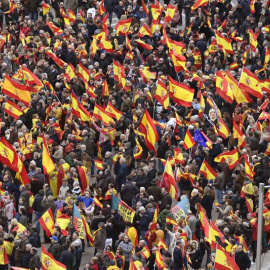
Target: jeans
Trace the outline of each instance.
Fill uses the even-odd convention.
[[[217,199],[219,204],[222,204],[222,190],[215,189]]]
[[[32,13],[30,12],[29,14],[30,20],[35,21],[37,21],[38,17],[38,13]]]
[[[113,12],[109,12],[109,20],[110,26],[112,24]]]
[[[36,217],[36,221],[38,221],[42,215],[43,213],[42,212],[38,212],[36,211],[35,213]],[[40,233],[40,224],[41,223],[37,222],[36,227],[39,233]]]

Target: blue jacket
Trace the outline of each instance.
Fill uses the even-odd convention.
[[[127,175],[128,175],[128,169],[126,164],[124,163],[121,165],[120,166],[119,171],[117,176],[117,180],[119,187],[120,189],[121,187],[122,186],[120,185],[125,184]]]
[[[94,201],[93,198],[89,197],[90,198],[87,198],[83,196],[84,197],[78,197],[77,200],[79,202],[84,202],[86,208],[90,206],[93,202]]]

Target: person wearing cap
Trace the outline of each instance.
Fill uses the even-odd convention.
[[[175,265],[173,260],[172,259],[172,254],[168,252],[167,251],[164,255],[164,262],[166,265],[168,269],[175,269]]]
[[[51,239],[51,244],[48,249],[48,252],[52,254],[52,255],[56,260],[60,260],[59,259],[61,252],[61,248],[62,250],[60,243],[59,245],[57,236],[53,235],[50,239]]]

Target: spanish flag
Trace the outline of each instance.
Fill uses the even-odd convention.
[[[42,136],[43,144],[42,161],[43,168],[44,172],[44,174],[48,174],[47,175],[51,172],[55,170],[55,165],[51,157],[48,147],[46,139],[44,135]]]
[[[166,216],[166,224],[174,225],[178,225],[178,224],[172,217],[168,216]]]
[[[48,238],[53,234],[55,225],[54,220],[53,214],[51,208],[49,208],[40,218],[38,222],[39,222],[43,229],[45,231]]]
[[[85,229],[85,232],[88,239],[91,245],[92,246],[93,246],[94,240],[93,236],[90,229],[89,225],[86,220],[85,218],[86,217],[82,215],[81,218],[82,216],[82,222]]]
[[[134,18],[129,18],[127,19],[121,20],[117,23],[115,27],[117,37],[119,35],[124,35],[128,33],[129,31],[130,26],[133,19]]]
[[[136,137],[135,141],[136,140],[137,151],[138,152],[133,155],[135,160],[140,159],[143,151],[143,149],[137,139]]]
[[[258,44],[257,39],[257,35],[255,35],[255,34],[251,28],[249,28],[249,41],[251,49],[253,52],[256,52],[256,49]]]
[[[95,103],[95,107],[93,112],[93,116],[97,118],[98,120],[102,121],[107,125],[111,123],[114,123],[114,120],[109,116],[108,115],[106,112],[100,105],[96,104]]]
[[[205,237],[207,237],[207,239],[209,239],[210,233],[210,227],[208,219],[206,215],[205,210],[201,205],[201,204],[198,203],[197,206],[197,212],[199,216],[200,221],[202,230],[203,230]]]
[[[149,249],[146,245],[141,251],[140,253],[145,259],[146,261],[151,255],[151,254]]]
[[[50,9],[50,5],[45,3],[44,1],[42,4],[43,16],[45,16],[49,13]]]
[[[167,161],[166,164],[164,171],[163,177],[163,181],[169,186],[168,191],[173,199],[175,198],[176,200],[178,197],[178,191],[175,179],[172,168],[170,162]]]
[[[228,241],[226,240],[224,236],[221,232],[217,227],[215,223],[211,220],[210,221],[210,225],[211,225],[209,241],[211,246],[211,249],[215,249],[217,243],[222,246],[225,247],[226,247]]]
[[[96,206],[100,207],[102,210],[103,206],[103,205],[97,197],[95,195],[94,200],[94,202]]]
[[[149,16],[149,10],[147,6],[144,1],[145,0],[141,0],[143,9],[147,16]]]
[[[42,245],[41,258],[41,268],[44,270],[50,269],[51,270],[66,270],[66,266],[59,262],[48,252],[44,246],[45,245]]]
[[[254,203],[253,205],[253,200],[250,198],[245,198],[247,208],[249,213],[253,213]]]
[[[168,109],[169,105],[169,97],[167,88],[163,81],[160,79],[158,79],[156,92],[155,93],[154,98],[162,105],[164,109]]]
[[[75,116],[79,118],[83,121],[86,122],[90,122],[90,121],[92,117],[90,113],[86,110],[78,99],[74,92],[73,91],[71,97],[72,105],[72,109]]]
[[[237,139],[238,143],[238,147],[242,148],[246,146],[245,138],[244,134],[240,128],[234,120],[233,121],[233,138],[236,139]]]
[[[159,248],[156,252],[155,262],[156,266],[160,269],[163,269],[164,268],[164,264],[162,255],[161,254],[160,250]]]
[[[224,75],[227,80],[229,84],[229,86],[237,103],[239,104],[244,102],[249,103],[249,101],[253,101],[252,100],[246,92],[242,89],[238,87],[238,81],[231,75],[230,71],[227,71],[225,75]]]
[[[82,186],[82,192],[84,192],[88,187],[89,189],[89,179],[87,171],[87,168],[84,166],[77,166],[78,173],[80,178],[81,188]]]
[[[46,53],[46,55],[54,61],[59,67],[63,68],[65,63],[65,62],[56,56],[51,50],[47,50]]]
[[[187,130],[185,136],[184,140],[184,144],[183,145],[186,150],[190,149],[191,148],[196,145],[196,143],[193,138],[190,132],[188,131],[190,130]]]
[[[163,249],[167,252],[168,251],[168,247],[164,240],[162,239],[161,238],[157,245],[159,248],[159,249]]]
[[[215,170],[209,165],[205,159],[204,160],[200,168],[199,173],[202,174],[209,180],[215,179],[217,176],[217,174]]]
[[[263,96],[261,88],[257,77],[250,71],[247,68],[243,67],[239,82],[239,87],[247,92],[252,95],[260,99],[262,99]]]
[[[95,165],[98,171],[99,170],[104,170],[103,166],[104,162],[99,160],[94,160]]]
[[[21,102],[27,106],[28,106],[31,100],[31,89],[28,87],[24,85],[22,85],[14,81],[10,78],[8,74],[7,74],[5,78],[4,83],[2,87],[2,90],[3,94],[4,94]]]
[[[75,75],[75,69],[71,63],[69,63],[67,67],[63,76],[68,80],[69,83],[71,80]]]
[[[93,38],[90,49],[90,54],[91,52],[92,57],[95,57],[96,53],[97,52],[99,48],[97,44],[97,39],[95,34],[93,37]]]
[[[109,94],[109,89],[108,84],[106,78],[103,83],[103,89],[101,95],[103,97],[107,96],[108,97],[110,93]]]
[[[37,76],[32,72],[24,65],[21,66],[23,75],[26,82],[30,85],[35,84],[39,86],[43,86],[43,84]]]
[[[156,128],[156,126],[148,111],[146,109],[141,120],[139,127],[141,129],[142,133],[144,133],[146,137],[145,138],[146,145],[147,147],[150,151],[153,150],[156,152],[156,148],[155,145],[159,138]]]
[[[175,147],[174,152],[175,165],[176,164],[185,164],[186,161],[185,160],[182,154],[182,153],[179,148]]]
[[[239,270],[239,268],[235,261],[230,255],[230,254],[223,249],[220,245],[217,245],[215,260],[214,268],[216,269],[227,270]]]
[[[53,22],[47,21],[46,20],[46,24],[50,29],[53,33],[55,36],[55,33],[58,37],[59,36],[63,34],[63,30],[54,25]]]
[[[152,221],[149,226],[149,229],[152,233],[152,231],[156,231],[157,229],[157,224],[159,213],[159,208],[158,204],[157,204],[154,214]]]
[[[91,86],[86,82],[85,83],[85,89],[86,93],[89,97],[96,98],[97,96],[94,91],[94,88]]]
[[[239,162],[238,150],[236,149],[233,150],[228,152],[226,152],[221,154],[217,156],[214,160],[215,162],[222,163],[227,162],[228,165],[231,171]]]
[[[240,197],[243,198],[248,194],[249,195],[254,195],[254,188],[253,183],[247,183],[249,184],[244,184],[241,190]]]
[[[192,5],[191,10],[195,10],[200,7],[205,6],[209,5],[208,4],[208,0],[196,0],[194,4]]]
[[[23,111],[21,109],[18,105],[14,103],[9,100],[6,100],[5,107],[5,113],[6,113],[12,117],[17,120],[18,119],[19,119],[22,114],[23,116]]]
[[[102,0],[99,6],[98,11],[101,16],[106,12],[106,9],[104,3],[106,1]]]
[[[248,159],[247,155],[244,155],[240,158],[244,158],[244,162],[245,170],[246,175],[252,180],[253,180],[253,178],[255,174],[255,173],[252,168],[248,160]]]
[[[229,88],[229,83],[223,75],[221,71],[218,71],[216,74],[216,90],[219,95],[226,101],[231,104],[233,103],[234,99],[233,93],[230,87]]]
[[[175,103],[185,107],[191,107],[194,95],[194,89],[185,84],[177,82],[170,77],[169,78],[169,88],[170,96],[172,96]]]
[[[184,70],[188,69],[186,67],[186,57],[182,55],[178,55],[173,51],[171,50],[169,55],[170,55],[171,58],[173,62],[174,66],[176,72],[178,73],[183,70]]]
[[[153,49],[152,45],[150,45],[139,39],[137,39],[135,40],[140,47],[146,50],[153,50]]]
[[[0,245],[0,265],[4,267],[9,264],[9,260],[6,247],[3,243],[3,245]]]
[[[78,68],[78,74],[79,76],[83,81],[88,83],[90,79],[90,72],[87,68],[82,65],[82,63],[79,63]]]
[[[238,63],[236,62],[234,62],[230,64],[230,69],[232,70],[240,68],[239,67]]]
[[[137,35],[141,38],[141,37],[148,36],[153,37],[153,35],[150,28],[149,28],[147,24],[143,24],[140,29]]]
[[[11,231],[14,232],[16,231],[17,232],[17,236],[22,233],[24,234],[27,230],[27,228],[25,226],[18,222],[18,225]]]
[[[100,48],[104,49],[106,52],[111,53],[113,52],[113,47],[111,43],[107,38],[105,33],[103,33],[102,37],[99,44]]]
[[[14,3],[13,0],[9,0],[9,10],[3,13],[7,14],[11,14],[14,13],[15,9],[17,8],[17,4]]]
[[[228,138],[229,134],[230,136],[230,131],[229,129],[222,118],[219,118],[219,121],[218,126],[214,126],[215,133],[218,135],[219,135],[225,139]]]
[[[156,74],[155,72],[151,72],[149,69],[149,67],[145,67],[143,68],[139,68],[139,73],[145,83],[146,83],[150,81],[150,79],[154,79],[156,78]]]
[[[158,20],[160,16],[162,11],[161,10],[159,5],[155,4],[151,4],[150,7],[151,5],[151,11],[153,19],[156,21]]]
[[[222,49],[223,48],[227,53],[232,54],[233,54],[232,44],[232,40],[226,37],[220,33],[221,32],[216,31],[216,38],[218,46]]]
[[[123,113],[115,108],[110,101],[109,101],[105,110],[105,112],[107,112],[109,116],[114,118],[118,120],[119,122],[119,120],[123,114]]]
[[[175,12],[177,9],[177,7],[173,5],[169,4],[168,4],[165,16],[165,20],[164,21],[168,23],[173,19]]]

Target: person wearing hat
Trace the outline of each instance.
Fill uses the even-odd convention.
[[[167,251],[164,255],[164,262],[166,265],[168,269],[175,269],[175,265],[173,260],[172,259],[172,254],[168,252]]]
[[[154,200],[157,204],[159,200],[160,202],[161,197],[160,199],[161,193],[161,188],[157,186],[157,180],[153,179],[151,182],[151,186],[147,189],[147,193],[150,197],[151,194],[154,198]]]
[[[51,244],[48,249],[48,252],[52,254],[52,255],[56,260],[60,260],[59,259],[61,252],[61,248],[62,250],[60,243],[59,245],[57,236],[53,235],[50,239],[51,239]]]

